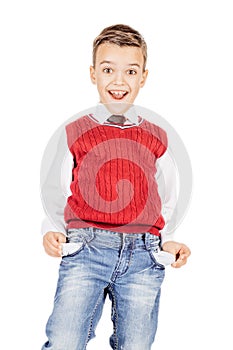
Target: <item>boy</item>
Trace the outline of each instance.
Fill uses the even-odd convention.
[[[85,350],[88,342],[94,335],[95,329],[100,318],[106,295],[110,297],[112,304],[112,318],[114,329],[110,342],[112,349],[139,350],[150,350],[156,333],[160,293],[167,258],[174,267],[180,267],[186,263],[190,250],[186,245],[174,242],[166,232],[165,219],[155,175],[159,160],[166,157],[167,139],[165,131],[137,115],[132,105],[140,89],[145,84],[148,73],[146,66],[147,50],[145,41],[137,31],[125,25],[116,25],[104,29],[94,41],[93,50],[93,64],[90,68],[91,80],[97,87],[101,104],[94,111],[70,123],[66,127],[68,150],[65,172],[72,172],[72,176],[69,197],[65,205],[57,205],[50,216],[55,226],[47,221],[44,227],[43,243],[46,252],[52,256],[62,257],[53,311],[48,321],[46,329],[48,340],[41,349],[62,350]],[[42,189],[43,200],[55,202],[51,189],[56,187],[51,179]],[[68,182],[69,175],[63,175],[63,181]]]

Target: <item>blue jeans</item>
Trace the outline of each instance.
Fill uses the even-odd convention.
[[[124,234],[92,228],[86,229],[73,229],[68,231],[68,243],[66,247],[72,249],[70,253],[62,258],[60,266],[58,283],[54,303],[54,308],[46,327],[48,341],[43,345],[42,350],[48,349],[53,350],[85,350],[89,340],[95,336],[95,330],[101,315],[105,299],[108,294],[112,304],[112,311],[113,333],[110,339],[111,348],[117,350],[149,350],[154,340],[157,326],[160,292],[160,288],[164,278],[165,267],[157,262],[154,255],[158,250],[160,241],[158,237],[148,233],[142,234]]]

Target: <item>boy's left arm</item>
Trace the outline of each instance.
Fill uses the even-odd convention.
[[[191,253],[190,249],[185,244],[177,242],[173,240],[174,231],[177,226],[177,217],[176,213],[177,201],[177,189],[179,186],[178,180],[179,176],[178,175],[176,166],[168,149],[163,156],[157,160],[157,172],[156,179],[158,184],[158,188],[160,196],[162,203],[162,214],[164,218],[166,223],[165,227],[161,231],[161,240],[162,250],[170,253],[175,256],[176,260],[172,265],[172,267],[178,268],[186,264],[187,260]]]

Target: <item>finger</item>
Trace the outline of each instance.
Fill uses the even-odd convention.
[[[186,264],[186,262],[184,261],[178,261],[178,260],[171,265],[171,266],[175,268],[179,268]]]
[[[61,245],[59,243],[55,242],[56,243],[55,245],[53,239],[52,242],[47,239],[47,240],[44,241],[43,245],[45,250],[48,255],[56,257],[60,257],[62,253],[61,252]]]
[[[46,241],[52,245],[57,248],[59,247],[59,239],[57,234],[53,233],[54,234],[51,234],[46,237],[45,236],[45,241]]]
[[[59,243],[66,243],[66,236],[64,234],[60,233],[58,233],[58,237],[57,238]]]
[[[45,251],[49,256],[54,257],[61,257],[62,255],[61,249],[56,249],[53,247],[45,247]]]
[[[180,250],[180,255],[186,255],[188,258],[191,254],[191,251],[188,247],[184,245]]]
[[[172,267],[179,268],[187,263],[187,256],[185,255],[181,256],[172,264]]]

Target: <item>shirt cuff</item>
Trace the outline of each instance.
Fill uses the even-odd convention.
[[[161,237],[161,247],[165,242],[170,241],[174,241],[174,232],[167,232],[166,227],[164,229],[160,231]]]
[[[44,235],[48,232],[60,232],[64,234],[66,237],[67,233],[66,230],[64,228],[60,227],[59,228],[54,225],[49,219],[47,216],[43,221],[41,227],[41,234]]]

